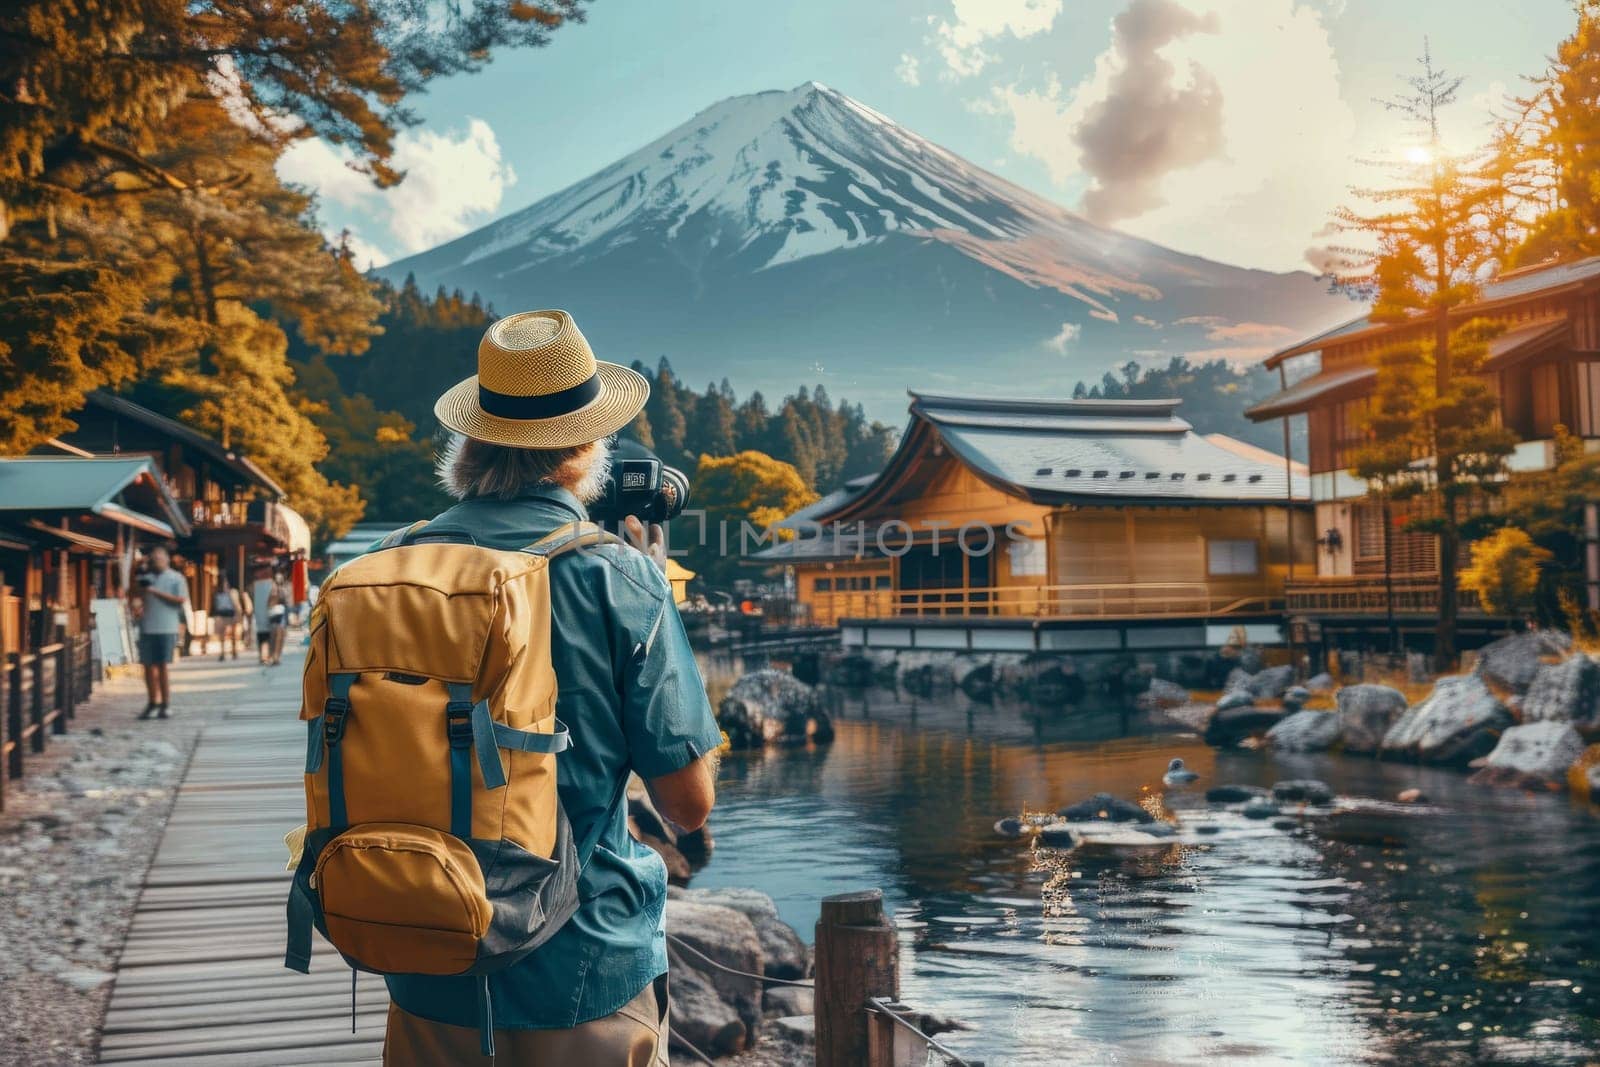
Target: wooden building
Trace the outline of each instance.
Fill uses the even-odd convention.
[[[169,493],[154,461],[147,457],[100,458],[71,454],[48,457],[0,458],[0,678],[0,804],[5,780],[22,774],[25,752],[42,752],[49,734],[63,732],[75,704],[86,697],[97,675],[96,659],[117,661],[128,645],[122,606],[137,545],[185,537],[190,531],[178,502]],[[94,636],[100,635],[97,657]]]
[[[1147,641],[1189,647],[1224,644],[1243,626],[1252,641],[1277,642],[1284,584],[1294,557],[1309,568],[1313,536],[1304,477],[1282,458],[1222,435],[1201,435],[1177,414],[1180,401],[1024,400],[965,398],[912,393],[909,427],[883,472],[831,495],[782,523],[798,535],[755,554],[758,561],[788,566],[802,613],[816,626],[844,625],[847,639],[900,647],[1113,649]]]
[[[1375,355],[1397,341],[1432,332],[1431,322],[1379,324],[1363,316],[1278,352],[1266,361],[1281,374],[1285,389],[1246,412],[1254,420],[1305,418],[1308,430],[1310,483],[1317,534],[1314,572],[1297,576],[1285,592],[1290,613],[1354,638],[1375,632],[1374,617],[1389,614],[1391,596],[1403,630],[1420,635],[1433,630],[1439,568],[1436,538],[1399,531],[1412,512],[1396,507],[1389,514],[1389,551],[1385,551],[1385,517],[1381,505],[1368,497],[1368,485],[1348,470],[1351,450],[1363,442],[1365,417],[1376,383]],[[1577,262],[1512,271],[1484,286],[1479,300],[1452,313],[1457,324],[1481,317],[1504,323],[1506,330],[1492,342],[1484,371],[1500,401],[1498,419],[1521,439],[1508,463],[1511,476],[1548,469],[1554,461],[1553,438],[1558,424],[1600,448],[1600,256]],[[1484,618],[1473,596],[1463,593],[1463,635],[1503,628],[1509,621]]]
[[[106,391],[90,393],[86,407],[73,416],[78,427],[62,435],[51,447],[100,456],[147,456],[153,461],[170,495],[177,500],[188,528],[173,540],[180,568],[190,581],[191,600],[202,625],[219,576],[225,569],[236,584],[250,581],[252,559],[309,556],[310,534],[306,522],[284,502],[285,491],[249,457],[186,425]]]

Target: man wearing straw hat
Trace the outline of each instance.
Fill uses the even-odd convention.
[[[628,519],[628,533],[639,550],[615,545],[559,556],[550,567],[558,715],[572,733],[572,746],[559,760],[559,793],[579,845],[581,906],[575,916],[529,958],[489,979],[498,1065],[653,1067],[667,1063],[667,964],[663,918],[667,879],[662,859],[627,832],[626,782],[636,772],[666,818],[690,830],[703,824],[714,802],[715,753],[722,741],[665,575],[661,531]],[[628,367],[597,361],[571,316],[561,311],[535,311],[502,318],[487,330],[478,349],[478,373],[450,389],[434,405],[438,420],[455,435],[438,463],[439,479],[458,503],[422,528],[468,533],[479,545],[516,550],[585,515],[585,505],[599,498],[609,470],[608,438],[635,418],[648,399],[648,381]],[[392,975],[384,1063],[401,1066],[482,1064],[475,979]]]

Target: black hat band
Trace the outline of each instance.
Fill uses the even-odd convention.
[[[518,420],[532,420],[552,418],[571,413],[589,404],[601,393],[601,382],[597,372],[575,386],[549,394],[525,396],[496,392],[479,383],[479,405],[485,413],[502,418]]]

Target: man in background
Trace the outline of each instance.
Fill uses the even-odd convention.
[[[259,661],[264,665],[270,662],[272,655],[273,633],[269,609],[274,586],[272,566],[268,561],[257,565],[250,595],[253,627],[257,645]]]
[[[139,625],[138,649],[147,688],[148,704],[138,717],[144,721],[154,714],[161,719],[167,719],[170,699],[169,667],[189,608],[188,582],[171,565],[170,553],[166,547],[157,545],[148,553],[148,570],[139,575],[130,596]]]

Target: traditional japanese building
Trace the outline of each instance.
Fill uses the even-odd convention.
[[[90,394],[85,408],[72,416],[78,427],[62,435],[53,446],[98,456],[146,456],[152,460],[170,496],[177,500],[188,527],[173,540],[190,583],[193,606],[204,615],[219,576],[225,569],[236,583],[249,580],[251,559],[307,557],[311,546],[309,529],[303,518],[284,502],[284,490],[248,456],[182,423],[111,393],[99,391]]]
[[[1309,444],[1310,489],[1317,533],[1314,571],[1297,574],[1286,590],[1288,612],[1328,631],[1331,644],[1369,642],[1394,609],[1401,630],[1421,637],[1433,630],[1440,562],[1435,537],[1401,529],[1425,501],[1391,508],[1386,525],[1383,506],[1368,496],[1368,485],[1349,470],[1352,450],[1364,442],[1364,421],[1377,379],[1375,356],[1388,346],[1433,330],[1432,322],[1376,323],[1363,316],[1276,353],[1265,362],[1280,372],[1285,389],[1246,412],[1254,421],[1305,418]],[[1481,317],[1504,323],[1505,331],[1493,341],[1483,370],[1500,401],[1497,418],[1521,439],[1508,463],[1511,476],[1548,469],[1554,461],[1553,439],[1558,424],[1600,449],[1600,256],[1577,262],[1512,271],[1485,285],[1478,300],[1451,313],[1455,325]],[[1509,625],[1509,620],[1486,618],[1470,593],[1462,593],[1462,635],[1469,640]]]
[[[912,393],[909,425],[883,473],[848,485],[782,523],[798,535],[755,554],[757,561],[789,567],[802,613],[813,625],[841,626],[845,642],[894,647],[1109,651],[1127,648],[1203,648],[1246,636],[1259,643],[1279,642],[1284,585],[1294,560],[1309,570],[1313,537],[1304,473],[1281,457],[1222,435],[1202,435],[1178,414],[1179,400],[1043,400],[966,398]]]

